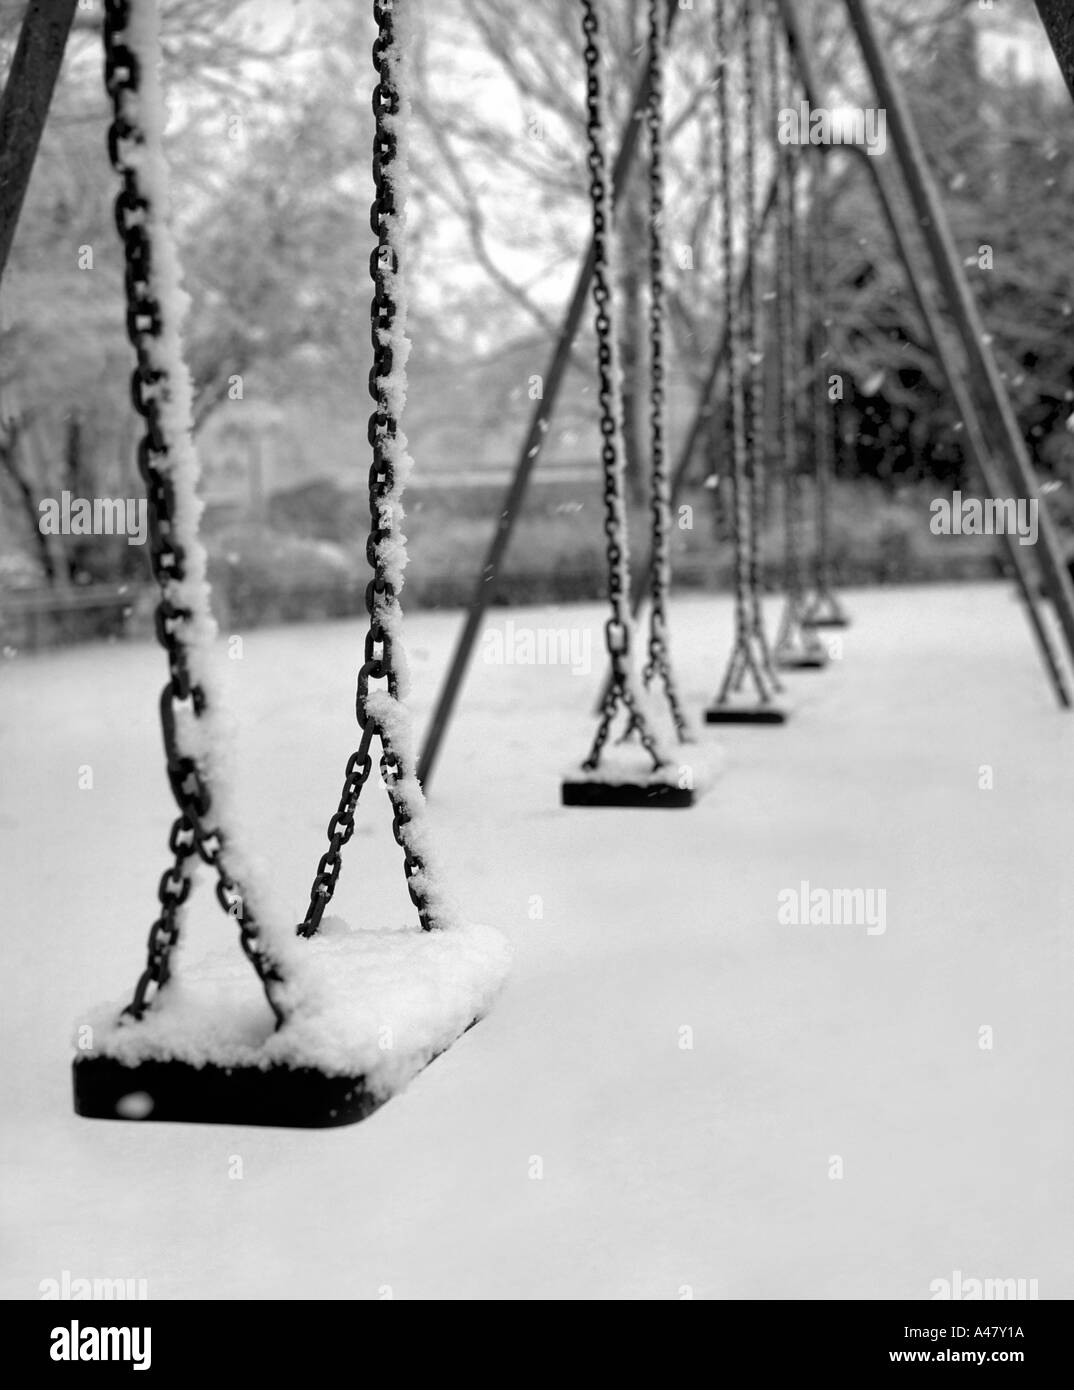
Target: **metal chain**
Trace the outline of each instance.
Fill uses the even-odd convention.
[[[797,167],[789,145],[778,152],[778,262],[780,289],[777,298],[777,330],[781,345],[779,381],[780,446],[783,463],[787,574],[786,587],[789,600],[800,604],[803,586],[799,533],[801,506],[801,482],[798,470],[798,399],[796,357],[800,342],[800,315],[798,299],[797,172]],[[773,42],[773,63],[779,65],[779,43]],[[774,71],[779,76],[780,65]]]
[[[801,347],[799,281],[801,272],[798,231],[797,186],[798,163],[790,145],[777,146],[777,314],[776,331],[780,346],[778,386],[779,445],[783,486],[786,573],[785,578],[786,599],[775,647],[777,656],[822,655],[821,645],[813,630],[802,626],[805,597],[800,535],[802,520],[801,484],[798,450],[799,398],[797,360]],[[773,10],[769,30],[769,67],[773,109],[778,109],[784,91],[794,100],[793,73],[786,68],[778,11]]]
[[[651,476],[650,481],[650,502],[652,549],[648,657],[641,676],[646,690],[659,674],[679,742],[689,739],[690,729],[681,705],[672,668],[668,634],[667,599],[671,584],[670,493],[665,444],[665,394],[664,327],[665,317],[664,262],[663,80],[666,49],[666,0],[648,0],[649,37],[648,68],[650,91],[645,113],[650,147],[649,182],[649,247],[650,299],[649,303]]]
[[[280,971],[261,940],[260,929],[225,865],[226,843],[221,829],[211,825],[212,793],[195,760],[181,749],[175,723],[183,707],[199,718],[206,712],[206,694],[190,673],[186,630],[193,613],[176,600],[174,587],[186,577],[186,555],[176,533],[174,482],[170,465],[174,447],[165,410],[172,388],[166,369],[154,364],[167,310],[154,293],[150,223],[154,211],[139,172],[146,138],[139,111],[141,73],[137,56],[123,39],[130,21],[131,0],[106,0],[103,28],[106,88],[114,109],[107,142],[111,163],[123,182],[115,203],[115,223],[124,246],[127,333],[138,360],[131,379],[132,404],[145,423],[145,434],[138,446],[138,468],[146,484],[151,568],[161,592],[154,618],[157,638],[167,654],[170,678],[161,695],[160,710],[168,779],[180,813],[172,827],[168,843],[175,859],[162,876],[157,890],[162,911],[150,930],[147,962],[125,1014],[140,1019],[169,978],[171,954],[181,931],[182,909],[190,893],[196,856],[216,870],[218,902],[238,920],[241,946],[255,969],[279,1025],[286,1017],[279,997]]]
[[[832,588],[830,553],[830,524],[833,424],[827,397],[824,360],[826,332],[825,316],[827,271],[823,256],[823,228],[827,166],[822,154],[810,188],[811,196],[803,261],[803,281],[810,295],[811,314],[807,342],[810,363],[808,420],[814,461],[814,511],[815,539],[811,595],[804,604],[803,620],[808,628],[822,621],[842,618],[841,605]]]
[[[602,440],[604,530],[607,540],[608,592],[611,615],[604,628],[612,675],[602,700],[597,733],[583,768],[593,770],[598,766],[617,708],[621,703],[628,713],[628,728],[637,732],[656,769],[663,765],[663,758],[648,724],[630,664],[632,629],[629,601],[626,510],[623,495],[623,472],[618,372],[616,368],[612,297],[608,263],[608,242],[612,228],[610,184],[607,175],[600,76],[599,24],[593,0],[582,0],[586,93],[589,186],[593,233],[593,294],[598,357],[600,429]]]
[[[732,529],[735,552],[735,637],[730,662],[715,702],[721,705],[749,673],[763,703],[772,699],[767,679],[754,645],[750,606],[750,502],[746,473],[747,463],[742,370],[743,333],[734,274],[733,210],[735,205],[732,168],[729,88],[731,69],[728,46],[726,0],[716,0],[715,13],[716,44],[719,67],[716,86],[717,143],[720,155],[721,205],[720,273],[728,340],[727,371],[728,421],[732,460]]]
[[[816,451],[816,514],[817,536],[815,583],[819,595],[828,595],[830,591],[830,537],[829,533],[830,483],[832,464],[831,414],[828,408],[824,377],[824,318],[826,302],[826,269],[821,222],[824,210],[823,204],[827,165],[822,154],[816,169],[809,241],[814,245],[808,283],[813,297],[815,321],[815,347],[814,356],[815,388],[813,392],[814,412],[814,444]]]
[[[748,493],[750,523],[748,537],[750,621],[761,665],[775,690],[780,688],[766,634],[761,597],[760,535],[763,521],[765,413],[764,297],[758,248],[759,228],[757,205],[757,118],[759,113],[758,72],[756,41],[757,11],[763,21],[765,10],[763,0],[745,0],[742,21],[745,29],[744,96],[746,131],[744,158],[745,182],[745,243],[751,254],[744,328],[748,368],[743,382],[746,443],[746,485]]]
[[[369,622],[362,665],[357,676],[355,710],[361,735],[358,747],[348,761],[338,808],[327,826],[329,845],[319,862],[305,919],[297,930],[304,938],[313,936],[334,893],[342,867],[341,849],[352,838],[359,797],[372,771],[371,744],[375,736],[381,743],[380,770],[392,804],[394,838],[402,850],[408,891],[423,930],[436,928],[423,879],[424,863],[412,845],[406,829],[411,817],[398,783],[412,775],[383,724],[369,707],[370,682],[384,681],[390,697],[398,698],[398,675],[394,664],[391,633],[399,627],[400,604],[388,571],[388,558],[398,541],[393,452],[399,429],[387,384],[393,369],[392,335],[398,310],[392,286],[400,268],[391,230],[399,212],[393,179],[398,146],[393,126],[401,105],[397,83],[392,0],[374,0],[373,10],[378,32],[371,53],[378,80],[372,96],[374,127],[372,168],[375,192],[369,222],[377,243],[370,255],[372,364],[367,385],[375,406],[368,423],[368,440],[374,454],[368,477],[370,522],[365,554],[373,573],[365,591]]]

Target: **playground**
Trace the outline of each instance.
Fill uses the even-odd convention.
[[[495,259],[455,129],[434,119],[438,30],[414,0],[380,0],[343,22],[367,43],[369,229],[326,126],[315,131],[308,240],[343,226],[360,252],[275,366],[249,327],[281,285],[265,271],[250,287],[224,242],[205,262],[189,137],[202,114],[171,99],[170,78],[186,72],[181,1],[111,0],[79,22],[71,0],[32,0],[21,13],[0,106],[0,262],[21,366],[0,384],[0,465],[14,554],[1,585],[0,816],[8,922],[4,956],[6,1234],[0,1293],[16,1300],[117,1281],[151,1299],[949,1299],[977,1279],[1034,1300],[1074,1298],[1069,1252],[1070,855],[1074,610],[1069,523],[1074,391],[1039,334],[1014,348],[1018,300],[987,284],[997,248],[982,240],[972,255],[947,207],[963,176],[926,146],[903,71],[931,22],[951,55],[989,51],[965,9],[879,24],[868,1],[716,0],[709,7],[571,0],[569,114],[556,96],[527,139],[575,142],[572,277],[540,302]],[[102,48],[112,248],[76,247],[115,311],[98,370],[122,385],[123,412],[43,404],[26,289],[48,275],[31,175],[57,151],[47,117],[69,46],[80,62],[90,35]],[[423,355],[442,328],[421,296],[439,273],[445,323],[451,306],[428,215],[449,178],[475,263],[541,334],[509,345],[527,371],[509,399],[514,467],[414,457],[452,357]],[[344,422],[353,467],[345,488],[327,472],[287,497],[273,481],[273,432],[323,369],[323,415]],[[1047,55],[1048,80],[1007,76],[1008,94],[1069,117],[1074,21],[1043,0],[1013,50]],[[893,534],[866,514],[882,491],[914,554],[958,552],[945,585],[846,564]],[[553,602],[519,603],[503,582],[533,511],[565,547],[546,559]],[[529,91],[550,75],[518,68],[500,0],[465,0],[484,52]],[[220,27],[252,77],[284,24],[274,13],[264,33]],[[884,244],[832,232],[846,198],[862,199]],[[298,267],[282,296],[296,324],[316,297]],[[684,232],[687,145],[708,179]],[[89,461],[107,457],[137,496],[115,498]],[[233,293],[225,348],[198,335]],[[308,31],[329,41],[330,5]],[[422,551],[454,567],[441,584]]]

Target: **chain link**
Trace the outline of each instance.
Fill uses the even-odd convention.
[[[166,369],[157,365],[155,346],[162,333],[165,310],[153,290],[154,269],[150,222],[154,212],[139,173],[146,137],[139,118],[141,78],[138,56],[124,39],[130,20],[131,0],[106,0],[103,27],[106,89],[114,110],[107,139],[110,161],[123,183],[114,205],[115,224],[124,246],[127,332],[138,362],[131,378],[131,399],[146,429],[137,451],[138,469],[146,485],[151,569],[161,592],[155,615],[156,635],[168,658],[169,678],[159,701],[169,783],[180,812],[171,829],[169,843],[174,859],[157,886],[162,911],[150,930],[147,963],[125,1013],[140,1019],[170,976],[170,957],[181,930],[181,911],[190,893],[197,856],[217,871],[217,898],[239,921],[240,941],[261,982],[278,1024],[285,1020],[279,998],[280,972],[261,941],[260,929],[226,867],[223,831],[211,824],[212,793],[194,758],[183,751],[177,732],[177,717],[183,709],[200,718],[206,711],[206,694],[190,675],[187,630],[193,614],[176,599],[175,587],[186,577],[186,555],[177,535],[175,489],[170,465],[174,447],[163,408],[173,388]]]
[[[392,233],[399,213],[393,180],[398,145],[392,124],[400,109],[393,51],[395,39],[392,0],[373,0],[377,34],[371,53],[378,80],[372,96],[374,119],[372,169],[375,192],[369,220],[376,242],[370,256],[369,271],[373,286],[370,315],[373,361],[367,385],[374,404],[367,431],[373,457],[368,477],[370,525],[365,554],[373,573],[365,592],[369,621],[363,661],[357,676],[355,710],[361,735],[358,747],[348,761],[338,807],[327,828],[329,846],[319,862],[305,919],[297,931],[304,937],[314,936],[334,893],[342,868],[341,849],[351,838],[360,795],[372,772],[372,738],[381,741],[380,771],[392,805],[394,838],[402,851],[408,891],[423,930],[437,928],[424,887],[424,863],[413,848],[406,829],[411,817],[398,783],[414,771],[405,765],[386,728],[369,707],[370,682],[384,682],[390,698],[398,699],[398,676],[394,662],[391,633],[399,628],[400,608],[387,563],[398,542],[393,455],[399,427],[389,398],[388,380],[394,368],[391,338],[398,312],[392,286],[400,265]]]

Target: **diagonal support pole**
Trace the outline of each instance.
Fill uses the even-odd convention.
[[[920,288],[917,277],[910,279],[916,303],[964,427],[964,444],[971,463],[980,474],[989,493],[999,497],[1004,491],[1002,476],[990,452],[982,422],[963,373],[952,352],[947,329],[937,310]],[[1001,537],[1026,609],[1027,618],[1060,707],[1071,708],[1071,698],[1063,671],[1041,613],[1034,576],[1015,537],[1005,530]],[[876,180],[878,194],[901,259],[907,264],[915,255],[908,234],[901,221],[883,171],[865,155]]]
[[[872,19],[867,0],[843,0],[880,102],[887,112],[887,124],[948,311],[957,329],[974,379],[979,383],[983,402],[1005,445],[1003,454],[1012,475],[1015,491],[1021,499],[1036,502],[1039,520],[1039,558],[1045,586],[1054,605],[1070,657],[1074,660],[1074,588],[1063,558],[1058,536],[1044,499],[1040,497],[1031,459],[1005,388],[987,334],[955,246],[950,224],[933,178],[916,127],[900,86],[890,67]]]
[[[847,153],[856,156],[868,171],[915,301],[938,362],[964,426],[964,444],[971,463],[979,471],[989,492],[999,497],[1005,490],[978,407],[961,361],[953,349],[947,327],[931,296],[920,252],[902,218],[890,174],[882,160],[872,157],[859,146],[846,146]],[[1025,605],[1030,627],[1059,704],[1066,709],[1072,704],[1062,669],[1041,613],[1034,576],[1015,538],[1005,533],[1002,539]],[[779,0],[796,64],[811,106],[822,106],[824,101],[810,45],[789,0]],[[820,157],[831,157],[832,151],[819,147]]]
[[[0,280],[4,271],[14,237],[76,9],[77,0],[30,0],[0,102]]]
[[[1074,12],[1068,0],[1035,0],[1036,6],[1054,52],[1060,69],[1072,96],[1074,96]]]

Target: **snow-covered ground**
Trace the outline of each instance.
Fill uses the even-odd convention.
[[[140,967],[171,815],[155,714],[165,661],[155,646],[101,647],[10,659],[0,665],[0,853],[3,862],[2,1295],[34,1298],[45,1278],[146,1278],[150,1296],[396,1298],[928,1297],[931,1281],[952,1276],[1037,1278],[1041,1298],[1074,1297],[1071,1124],[1074,717],[1056,711],[1017,605],[1003,587],[983,587],[850,593],[854,623],[829,671],[788,677],[794,715],[785,727],[703,730],[706,758],[724,769],[692,811],[560,810],[559,775],[588,749],[599,669],[484,663],[480,653],[524,654],[519,633],[562,627],[598,652],[602,609],[513,610],[511,642],[482,644],[434,785],[431,818],[467,916],[502,928],[515,948],[514,972],[493,1013],[367,1122],[343,1130],[303,1132],[89,1122],[70,1113],[72,1034],[94,1004],[129,990]],[[239,803],[278,890],[300,919],[353,736],[353,677],[362,638],[357,622],[250,632],[230,670],[238,719]],[[354,923],[409,920],[385,793],[372,784],[344,864],[337,911]],[[730,604],[689,598],[674,605],[674,642],[690,707],[699,709],[717,685],[730,634]],[[885,889],[885,928],[780,924],[780,892],[813,888]],[[425,717],[457,629],[455,614],[408,620],[417,716]],[[191,935],[203,946],[233,932],[203,883]]]

